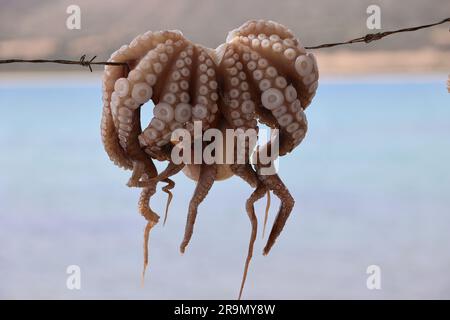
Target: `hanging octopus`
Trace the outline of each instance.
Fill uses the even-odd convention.
[[[268,165],[258,160],[259,153],[273,148],[273,140],[255,150],[249,142],[244,145],[246,161],[221,164],[209,164],[175,163],[170,155],[178,143],[171,138],[176,129],[184,129],[194,135],[194,123],[201,123],[202,131],[210,128],[225,129],[258,130],[258,122],[278,131],[278,154],[283,157],[301,143],[307,131],[307,121],[304,111],[314,97],[318,84],[318,68],[314,56],[305,50],[289,29],[275,22],[259,20],[247,22],[229,33],[225,43],[214,50],[190,42],[178,31],[147,32],[113,53],[109,61],[126,63],[128,67],[106,66],[103,81],[103,111],[101,129],[103,145],[111,160],[118,166],[133,171],[127,186],[142,188],[139,203],[139,211],[147,222],[144,234],[144,273],[148,262],[148,241],[150,231],[160,218],[150,207],[150,199],[155,193],[158,182],[166,183],[162,190],[168,194],[164,223],[167,218],[167,212],[172,196],[171,189],[176,185],[170,178],[181,171],[197,183],[193,196],[189,204],[184,236],[179,251],[184,252],[192,236],[199,205],[204,200],[215,181],[224,180],[236,174],[255,189],[246,202],[246,209],[252,228],[247,257],[239,293],[241,297],[257,233],[257,221],[253,203],[265,196],[273,192],[280,200],[281,204],[263,252],[267,256],[281,232],[294,206],[294,199],[277,173],[263,174],[263,169]],[[140,110],[150,99],[154,103],[153,116],[146,128],[141,128]],[[167,167],[158,174],[154,161],[168,161]],[[256,161],[249,161],[251,153]]]

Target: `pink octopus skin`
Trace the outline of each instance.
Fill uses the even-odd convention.
[[[167,218],[167,211],[172,195],[171,190],[176,184],[169,178],[182,170],[186,175],[198,182],[189,205],[185,233],[179,251],[184,252],[192,236],[198,208],[215,181],[225,179],[233,175],[239,176],[255,189],[246,202],[246,210],[251,222],[252,231],[239,294],[241,298],[257,232],[257,220],[254,210],[254,202],[272,191],[280,200],[281,204],[263,253],[268,254],[284,226],[294,206],[294,200],[278,174],[264,175],[260,172],[265,166],[258,161],[253,165],[249,163],[184,165],[173,163],[170,156],[173,146],[171,136],[175,129],[183,128],[192,133],[195,121],[201,121],[203,130],[210,128],[258,129],[258,122],[280,130],[279,153],[283,157],[301,143],[307,131],[307,121],[304,111],[312,101],[318,86],[318,68],[314,56],[306,51],[290,30],[274,21],[251,20],[229,33],[225,43],[214,50],[190,42],[178,31],[148,32],[138,36],[128,45],[124,45],[112,55],[109,61],[127,63],[128,67],[106,66],[103,78],[103,111],[101,125],[102,140],[106,151],[112,161],[118,166],[133,171],[128,186],[142,188],[139,204],[139,211],[147,221],[144,237],[144,272],[148,262],[148,239],[151,228],[159,221],[159,217],[150,207],[149,203],[159,181],[168,183],[163,189],[169,195],[164,222]],[[154,116],[145,128],[141,128],[141,110],[150,99],[155,106],[153,110]],[[158,173],[153,160],[170,162],[164,172]],[[270,142],[263,148],[272,148]],[[245,153],[250,154],[248,146]]]

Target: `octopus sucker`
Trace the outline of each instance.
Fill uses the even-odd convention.
[[[295,114],[284,115],[288,109],[284,104],[293,102],[297,97],[298,94],[296,89],[291,84],[287,85],[286,77],[282,73],[281,79],[275,67],[264,58],[261,57],[258,52],[253,51],[253,59],[257,61],[257,69],[253,71],[253,79],[255,83],[254,87],[258,88],[261,95],[261,104],[272,113],[273,117],[268,117],[267,113],[261,112],[261,108],[258,108],[257,111],[265,123],[272,127],[280,127],[287,139],[281,140],[280,155],[283,155],[289,152],[295,147],[297,140],[292,137],[289,132],[285,132],[284,128],[295,118]],[[283,94],[283,87],[286,87]],[[281,69],[279,72],[283,72]]]
[[[249,44],[241,41],[240,37],[236,37],[233,42],[238,42],[248,47],[263,58],[270,60],[274,65],[274,67],[282,73],[287,74],[293,83],[295,88],[305,94],[305,98],[302,93],[302,102],[305,107],[309,104],[309,96],[314,90],[309,91],[311,83],[317,82],[318,78],[318,72],[316,60],[312,54],[307,54],[295,38],[291,34],[290,38],[271,38],[274,40],[269,40],[272,35],[259,34],[258,38],[264,37],[266,41],[273,43],[271,48],[265,48],[260,45],[260,40],[256,39]],[[305,77],[307,80],[305,83],[304,79]]]
[[[103,101],[104,101],[101,125],[101,134],[102,140],[105,150],[112,161],[117,165],[125,169],[130,169],[133,167],[132,163],[125,153],[123,149],[120,147],[117,133],[118,129],[114,125],[110,102],[113,86],[114,88],[114,79],[112,79],[110,73],[105,72],[103,83]],[[121,67],[117,67],[118,72],[115,77],[119,78],[120,76],[125,74],[125,68]]]
[[[138,209],[147,222],[144,232],[144,259],[143,280],[148,263],[150,233],[161,217],[150,208],[150,201],[160,182],[165,184],[161,190],[167,194],[163,226],[167,222],[169,207],[173,198],[175,183],[172,177],[181,172],[197,183],[187,210],[185,231],[179,250],[184,253],[192,237],[199,208],[215,182],[238,176],[253,189],[244,207],[252,228],[239,293],[242,297],[257,235],[258,219],[254,209],[255,202],[267,195],[267,203],[263,218],[262,238],[264,238],[271,200],[271,191],[281,202],[262,253],[267,255],[280,235],[294,207],[294,200],[278,173],[271,170],[272,163],[263,162],[264,154],[273,160],[291,152],[304,140],[308,127],[305,110],[314,98],[318,85],[318,68],[316,59],[302,47],[301,43],[287,27],[273,21],[251,20],[229,33],[225,42],[214,50],[191,42],[178,31],[149,31],[134,38],[129,45],[124,45],[111,55],[110,62],[125,62],[127,66],[105,66],[103,81],[101,135],[105,150],[113,163],[132,172],[127,186],[141,188]],[[259,124],[264,124],[276,132],[275,139],[257,147],[257,139],[260,134]],[[150,100],[153,104],[153,117],[142,120],[146,127],[141,126],[141,108],[148,108]],[[158,173],[154,161],[167,161],[167,167]],[[206,154],[214,156],[213,160],[204,158]],[[228,129],[234,132],[233,136],[227,136]],[[226,148],[231,141],[233,149]]]

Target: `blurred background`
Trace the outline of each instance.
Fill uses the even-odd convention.
[[[151,30],[180,29],[187,38],[195,42],[214,48],[223,43],[228,32],[250,19],[270,19],[281,23],[293,30],[304,46],[309,46],[352,39],[379,30],[367,30],[366,23],[368,15],[366,11],[369,5],[378,5],[381,10],[381,26],[384,31],[435,22],[450,16],[450,3],[446,0],[432,0],[428,1],[414,0],[347,0],[343,1],[325,0],[285,0],[281,1],[255,0],[231,1],[215,0],[114,0],[108,1],[0,0],[0,58],[57,58],[64,57],[79,58],[80,54],[97,55],[100,60],[106,59],[123,44],[127,44],[138,34]],[[447,72],[450,68],[450,40],[447,24],[432,29],[394,36],[368,45],[360,44],[317,51],[321,64],[321,73],[412,72]],[[81,8],[81,30],[68,30],[66,26],[66,8],[73,3]],[[48,65],[19,65],[2,66],[2,70],[35,69],[48,70]],[[74,70],[69,66],[52,66],[50,70]]]
[[[318,93],[307,111],[309,133],[300,147],[280,161],[280,175],[296,200],[296,206],[283,232],[269,256],[260,255],[266,239],[260,239],[265,200],[257,204],[260,230],[243,298],[261,299],[348,298],[375,299],[450,298],[450,253],[449,249],[450,205],[450,111],[446,82],[450,68],[450,35],[448,25],[394,36],[376,42],[316,51],[321,77]],[[146,221],[137,212],[138,190],[126,187],[130,173],[115,167],[109,160],[100,142],[101,91],[101,67],[90,73],[78,66],[15,64],[0,67],[0,298],[43,298],[232,299],[237,297],[250,233],[250,224],[245,212],[245,201],[252,190],[236,177],[216,184],[200,208],[193,238],[184,256],[179,255],[178,247],[183,235],[188,203],[195,185],[181,174],[175,176],[176,187],[166,226],[158,225],[151,234],[150,264],[144,289],[139,286],[142,261],[142,232]],[[0,58],[55,58],[78,59],[83,53],[104,60],[119,47],[147,30],[179,29],[191,40],[214,48],[223,42],[227,33],[249,19],[265,18],[280,22],[292,29],[305,46],[351,39],[375,31],[366,28],[367,7],[372,4],[380,5],[382,31],[434,22],[450,16],[450,2],[443,0],[418,1],[326,0],[243,1],[179,0],[125,1],[46,1],[0,0]],[[71,3],[81,7],[81,30],[68,30],[66,9]],[[81,290],[68,290],[66,269],[70,264],[81,267]],[[381,290],[369,290],[366,285],[369,265],[378,265],[381,271]],[[162,216],[167,194],[159,191],[152,201],[152,206]],[[276,214],[278,202],[273,196],[269,227]]]

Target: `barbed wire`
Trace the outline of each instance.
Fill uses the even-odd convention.
[[[98,62],[94,61],[97,56],[95,56],[87,61],[86,55],[82,55],[79,60],[75,60],[53,59],[10,59],[0,60],[0,64],[24,63],[53,63],[57,64],[76,65],[80,65],[86,67],[88,67],[91,72],[93,72],[92,65],[102,65],[125,66],[129,65],[125,62]]]
[[[418,26],[400,29],[375,33],[370,33],[365,35],[365,36],[346,41],[342,42],[330,43],[313,46],[305,47],[305,49],[316,49],[327,48],[344,45],[364,42],[365,43],[369,43],[373,41],[376,41],[393,34],[408,32],[411,32],[427,28],[429,28],[446,23],[446,22],[450,22],[450,18],[447,18],[435,23]]]
[[[434,23],[411,27],[375,33],[369,33],[364,36],[343,42],[327,43],[314,46],[305,46],[305,49],[311,50],[318,49],[327,48],[358,43],[365,43],[367,44],[371,42],[380,40],[385,37],[398,33],[411,32],[444,24],[445,23],[450,22],[450,17]],[[79,60],[51,59],[8,59],[0,60],[0,64],[25,63],[50,63],[70,65],[78,65],[89,68],[92,73],[92,65],[101,65],[124,66],[128,66],[127,62],[116,62],[104,61],[100,62],[94,61],[97,56],[95,56],[90,59],[86,59],[86,55],[82,55]]]

